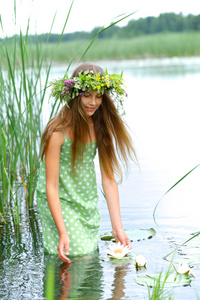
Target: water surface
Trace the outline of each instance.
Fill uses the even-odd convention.
[[[123,184],[119,187],[122,219],[124,228],[133,229],[155,228],[157,235],[151,239],[132,243],[133,253],[145,255],[147,263],[147,269],[137,273],[133,260],[127,263],[108,261],[105,252],[108,246],[106,242],[99,241],[99,251],[85,258],[75,258],[70,266],[64,265],[56,258],[44,254],[41,241],[39,220],[36,206],[28,212],[24,209],[22,213],[21,224],[18,230],[10,225],[0,227],[0,298],[5,300],[10,299],[46,299],[47,283],[51,287],[55,286],[55,299],[148,299],[147,288],[136,284],[134,280],[136,276],[168,270],[169,262],[162,259],[167,254],[189,238],[190,234],[199,230],[200,167],[198,168],[162,199],[156,212],[156,225],[153,219],[153,211],[156,204],[166,191],[185,174],[199,163],[200,144],[199,133],[200,124],[199,111],[199,92],[200,58],[174,59],[113,62],[104,62],[100,64],[107,67],[109,72],[124,72],[128,95],[125,105],[126,113],[125,119],[129,126],[137,150],[140,168],[131,163],[129,173],[124,178]],[[190,286],[174,288],[175,299],[197,299],[195,291],[200,295],[200,266],[196,263],[194,273],[195,277]],[[99,187],[99,206],[102,216],[101,233],[111,231],[111,226],[105,200],[100,191],[101,183],[98,163],[96,159],[97,178]],[[63,76],[65,67],[52,67],[51,77]],[[199,245],[199,237],[188,243],[190,247]],[[178,255],[178,259],[186,256],[182,247]],[[49,119],[47,114],[43,119]]]

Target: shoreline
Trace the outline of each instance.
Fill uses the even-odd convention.
[[[135,67],[142,67],[148,65],[157,66],[161,60],[164,65],[172,64],[174,65],[182,63],[182,58],[189,62],[183,64],[193,64],[193,58],[200,57],[200,32],[191,33],[186,32],[184,33],[169,33],[136,37],[120,39],[98,39],[89,47],[91,40],[79,40],[68,42],[62,42],[58,45],[54,43],[40,43],[40,52],[38,53],[38,45],[27,43],[26,48],[27,58],[27,62],[29,65],[29,61],[35,61],[37,64],[38,56],[43,60],[45,65],[53,61],[53,64],[69,64],[72,60],[75,64],[81,61],[109,61],[120,62],[128,61]],[[11,59],[10,64],[14,63],[12,60],[14,48],[12,42],[6,46],[6,51]],[[0,62],[3,66],[7,65],[6,54],[4,48],[0,47],[2,55],[1,54]],[[16,59],[21,65],[21,60],[22,51],[20,45],[16,44]],[[197,60],[197,64],[199,65],[199,60]]]
[[[193,56],[191,57],[175,57],[155,58],[133,59],[110,60],[105,59],[99,60],[90,60],[88,61],[93,62],[100,65],[104,68],[108,67],[112,69],[119,68],[123,69],[125,65],[127,69],[143,70],[147,69],[158,68],[156,69],[163,68],[179,68],[181,67],[187,70],[188,69],[192,69],[193,71],[197,70],[198,72],[200,69],[200,56]],[[57,69],[57,68],[61,69],[63,68],[64,73],[68,65],[68,62],[58,62],[54,61],[52,64],[52,69]],[[79,64],[81,62],[74,62],[71,67],[70,69]]]

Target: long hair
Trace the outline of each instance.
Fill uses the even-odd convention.
[[[123,120],[118,113],[116,108],[110,96],[108,91],[105,91],[102,98],[102,103],[92,117],[94,124],[95,131],[100,162],[104,170],[108,177],[112,178],[114,172],[122,181],[122,172],[120,164],[120,160],[127,168],[129,159],[137,160],[136,155],[131,138],[128,132],[127,127]],[[43,158],[50,137],[54,131],[62,130],[60,123],[64,127],[70,126],[72,134],[71,159],[72,163],[72,170],[74,169],[75,159],[81,159],[84,147],[90,137],[90,134],[88,122],[88,118],[83,109],[81,103],[81,96],[79,96],[74,99],[69,101],[69,108],[65,105],[60,111],[57,116],[50,120],[45,129],[41,141],[41,158]],[[79,73],[83,73],[88,70],[96,73],[100,73],[100,77],[104,74],[103,69],[98,66],[91,63],[83,63],[74,70],[72,77],[78,77]],[[71,111],[70,118],[67,118],[69,110]]]

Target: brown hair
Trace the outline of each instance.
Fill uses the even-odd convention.
[[[111,178],[115,172],[122,180],[122,171],[119,163],[119,159],[123,162],[126,167],[128,167],[128,162],[129,158],[137,160],[136,155],[131,138],[127,130],[126,125],[118,113],[116,108],[110,96],[108,91],[105,91],[103,95],[102,104],[94,114],[92,117],[94,124],[100,161],[106,174]],[[57,116],[50,120],[45,129],[41,141],[41,157],[43,158],[51,134],[55,131],[62,130],[59,125],[65,121],[70,108],[71,113],[71,117],[64,126],[70,126],[72,130],[72,155],[71,159],[73,168],[77,157],[81,158],[85,144],[90,136],[87,118],[81,105],[81,97],[79,96],[74,99],[69,101],[69,108],[65,105],[60,111]],[[103,76],[104,72],[100,67],[91,63],[83,63],[74,70],[72,77],[78,77],[79,73],[84,71],[91,70],[96,73],[100,72],[100,76]]]

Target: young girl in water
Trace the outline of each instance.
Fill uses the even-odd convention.
[[[50,120],[45,129],[41,141],[41,163],[37,191],[37,197],[43,234],[43,242],[45,250],[50,253],[58,253],[59,258],[64,262],[70,262],[69,256],[85,255],[95,250],[98,244],[101,217],[97,206],[98,198],[94,159],[97,148],[99,157],[103,191],[107,201],[112,227],[113,234],[116,241],[131,248],[131,242],[123,230],[121,218],[117,183],[114,175],[118,175],[122,180],[122,174],[118,157],[127,167],[129,158],[133,158],[135,153],[131,140],[124,123],[117,110],[111,96],[115,96],[116,106],[122,105],[122,98],[126,95],[123,85],[123,80],[120,75],[104,72],[99,66],[89,63],[83,63],[74,70],[70,80],[66,74],[64,78],[51,83],[52,87],[51,95],[65,104],[56,117]]]

